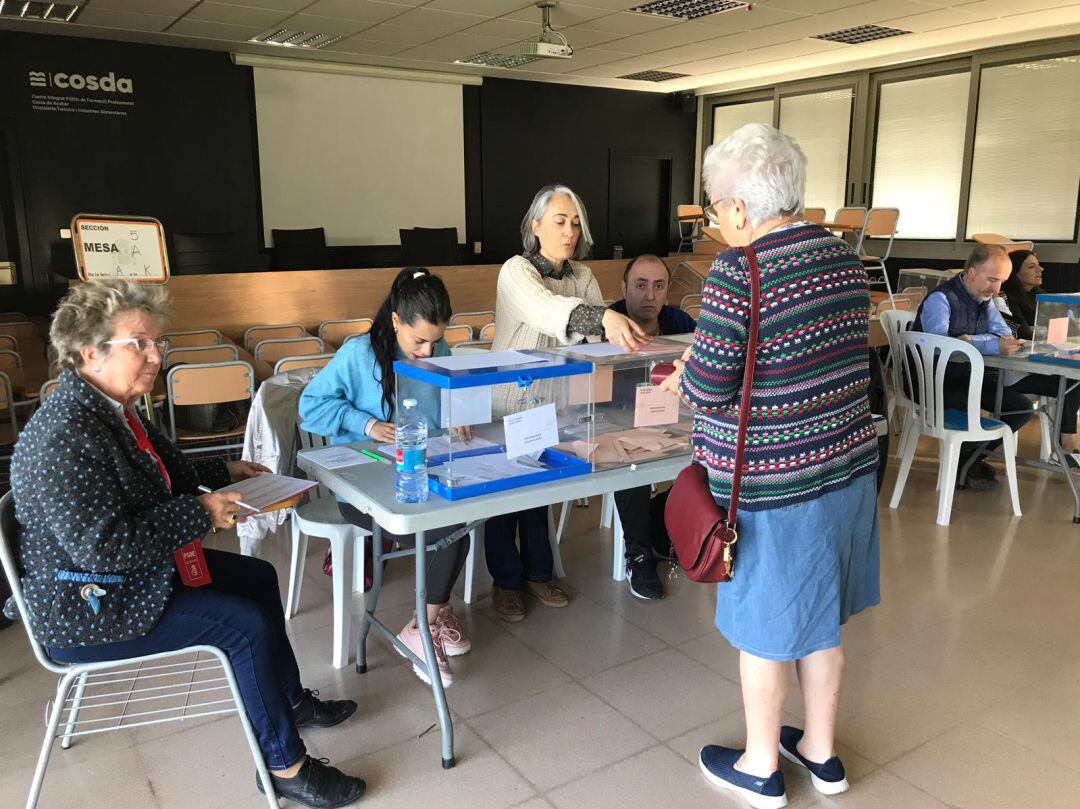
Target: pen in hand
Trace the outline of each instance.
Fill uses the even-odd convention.
[[[260,510],[242,501],[236,500],[235,504],[254,513],[258,513]],[[201,492],[207,494],[215,493],[207,487],[200,485],[196,488]]]

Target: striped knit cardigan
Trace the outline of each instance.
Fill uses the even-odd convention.
[[[753,243],[761,273],[759,345],[756,362],[739,507],[751,511],[779,508],[810,500],[847,485],[853,478],[876,472],[877,445],[868,402],[868,288],[866,271],[850,247],[817,225],[801,223],[766,234]],[[705,283],[692,352],[679,384],[682,397],[696,413],[693,440],[695,458],[708,469],[711,493],[719,504],[726,506],[729,500],[747,335],[750,297],[748,264],[741,250],[731,249],[718,256]]]

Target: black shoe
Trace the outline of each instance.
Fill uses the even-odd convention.
[[[961,490],[986,491],[994,490],[999,484],[997,480],[993,478],[988,478],[976,477],[969,474],[966,481],[966,485],[961,485],[958,479],[956,483],[956,487]]]
[[[980,460],[972,465],[968,472],[968,479],[977,478],[991,480],[996,478],[996,469],[986,461]]]
[[[301,702],[292,709],[296,728],[313,727],[325,728],[335,726],[351,716],[357,709],[357,703],[350,700],[330,700],[324,701],[317,699],[319,691],[304,688]]]
[[[349,776],[337,769],[328,765],[328,760],[309,757],[294,778],[279,778],[271,773],[271,777],[277,797],[287,799],[312,809],[334,809],[356,803],[366,792],[366,784],[361,778]],[[256,776],[257,785],[260,792],[265,794],[261,780]]]
[[[627,579],[631,593],[635,596],[644,600],[658,600],[664,597],[663,588],[657,572],[657,560],[644,553],[640,553],[627,559]]]

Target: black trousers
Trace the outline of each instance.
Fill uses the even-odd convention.
[[[670,552],[670,540],[664,524],[664,509],[667,497],[666,491],[653,497],[650,486],[643,486],[615,492],[614,498],[623,530],[625,553],[627,560],[642,554],[649,556],[658,551],[665,559]]]
[[[522,589],[526,580],[539,583],[552,580],[554,560],[550,545],[547,506],[522,511],[490,518],[486,521],[484,546],[487,565],[495,585],[503,589]]]
[[[427,604],[432,605],[440,605],[449,602],[452,589],[458,578],[466,560],[469,548],[469,537],[467,536],[438,551],[429,551],[427,555]],[[367,530],[372,529],[372,519],[370,515],[363,514],[350,504],[339,501],[339,510],[343,517],[351,523]],[[452,526],[425,532],[425,541],[430,544],[458,530],[462,526]],[[415,547],[415,535],[398,535],[383,531],[382,535],[383,539],[395,542],[404,547]]]

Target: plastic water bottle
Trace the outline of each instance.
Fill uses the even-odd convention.
[[[418,503],[428,500],[428,475],[426,454],[427,436],[427,426],[415,399],[405,399],[398,417],[396,427],[396,474],[395,485],[397,501],[405,503]]]

